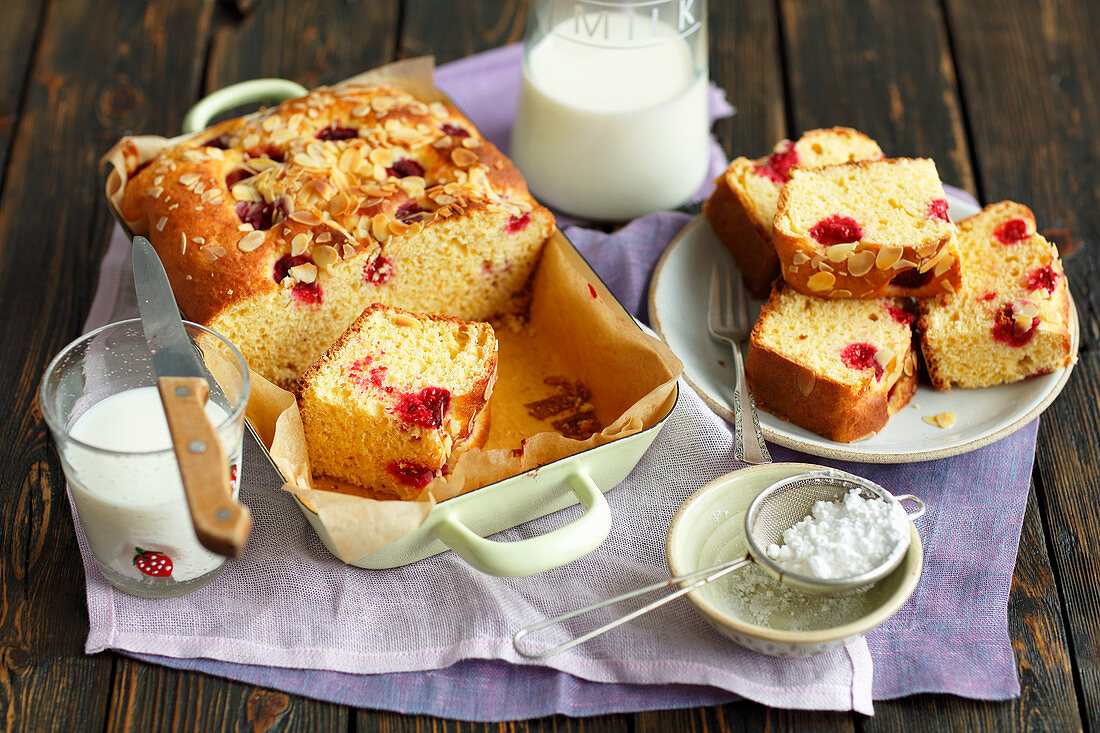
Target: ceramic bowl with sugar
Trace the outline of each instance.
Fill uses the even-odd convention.
[[[767,655],[782,657],[809,656],[830,651],[857,639],[892,616],[912,594],[920,577],[923,559],[921,542],[917,530],[910,525],[910,546],[900,565],[892,573],[865,591],[849,596],[808,595],[782,585],[758,567],[750,564],[689,593],[687,598],[717,631],[748,648]],[[744,515],[753,499],[768,486],[791,476],[823,469],[819,466],[799,463],[782,463],[753,466],[727,474],[702,487],[680,507],[669,528],[665,550],[671,574],[678,576],[742,556],[749,550],[744,529]]]

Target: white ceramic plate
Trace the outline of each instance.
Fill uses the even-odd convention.
[[[929,460],[968,452],[993,442],[1026,425],[1051,403],[1067,382],[1072,366],[1012,384],[980,389],[957,389],[940,393],[923,380],[910,404],[894,415],[881,432],[861,441],[846,444],[832,441],[761,411],[760,425],[767,440],[814,455],[875,463],[899,463]],[[733,263],[704,218],[700,215],[675,238],[659,261],[651,284],[649,310],[655,329],[685,364],[685,378],[714,412],[732,422],[732,359],[727,347],[711,340],[706,329],[708,287],[712,265],[733,268]],[[976,214],[979,208],[948,193],[949,213],[955,221]],[[948,430],[926,423],[920,418],[949,411],[956,413],[956,424]],[[1071,298],[1070,324],[1074,353],[1078,346],[1078,317]],[[750,307],[756,314],[763,302],[750,300]]]

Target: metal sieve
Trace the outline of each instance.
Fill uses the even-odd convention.
[[[881,499],[892,507],[900,505],[901,500],[917,503],[917,512],[907,515],[911,521],[923,515],[926,507],[921,500],[910,494],[895,496],[874,482],[857,476],[827,470],[793,476],[779,481],[762,491],[750,505],[745,517],[745,533],[749,546],[748,555],[768,573],[779,580],[809,593],[842,594],[859,592],[890,574],[900,564],[909,548],[910,534],[906,532],[883,561],[874,568],[855,576],[826,579],[810,576],[787,570],[778,562],[767,555],[766,548],[771,544],[782,545],[785,531],[811,514],[817,501],[833,502],[841,500],[854,488],[864,500]]]
[[[810,593],[841,595],[859,592],[885,577],[898,567],[909,548],[911,534],[907,531],[883,562],[873,569],[852,577],[823,579],[787,571],[766,553],[767,545],[783,543],[783,532],[810,515],[816,501],[837,501],[856,488],[864,499],[880,498],[893,506],[903,501],[913,501],[918,511],[907,516],[913,520],[923,515],[927,508],[921,500],[910,494],[895,497],[879,485],[866,479],[826,469],[789,477],[770,485],[755,497],[745,514],[745,533],[749,547],[746,555],[713,566],[667,579],[543,621],[518,631],[513,638],[513,646],[520,655],[534,659],[547,658],[604,633],[751,563],[755,563],[778,580]],[[637,596],[671,586],[679,586],[676,590],[602,626],[548,650],[536,651],[525,648],[520,642],[530,634],[558,623]]]

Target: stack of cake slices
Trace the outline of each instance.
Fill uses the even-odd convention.
[[[832,440],[849,442],[873,435],[913,397],[918,381],[917,338],[934,388],[991,386],[1051,372],[1072,362],[1068,287],[1056,249],[1036,232],[1034,216],[1026,207],[1010,202],[996,203],[956,225],[948,217],[948,204],[933,160],[885,157],[871,138],[844,127],[810,131],[794,142],[779,142],[771,156],[752,161],[741,157],[733,161],[703,209],[717,236],[733,257],[750,292],[768,299],[751,335],[746,364],[748,383],[760,408]],[[770,222],[759,221],[773,211]]]

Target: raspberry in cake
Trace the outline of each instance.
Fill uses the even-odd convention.
[[[775,253],[773,241],[773,222],[780,193],[795,167],[815,167],[859,160],[883,158],[883,153],[875,141],[851,128],[835,127],[808,131],[796,141],[784,140],[778,143],[770,155],[756,160],[740,157],[731,162],[727,170],[716,182],[715,190],[704,204],[703,211],[718,238],[730,253],[741,273],[746,286],[755,297],[766,298],[772,283],[779,274],[779,261]]]
[[[1007,201],[991,205],[959,224],[964,284],[958,293],[921,302],[919,326],[922,349],[932,384],[939,389],[957,387],[981,387],[1021,380],[1030,376],[1049,373],[1070,363],[1074,357],[1069,326],[1070,308],[1067,283],[1055,248],[1036,232],[1034,216],[1027,207]]]
[[[827,299],[804,295],[785,285],[777,284],[753,329],[746,360],[746,375],[758,407],[779,417],[835,441],[848,442],[864,438],[881,430],[891,415],[910,401],[917,385],[916,358],[912,345],[912,318],[904,309],[903,299]]]
[[[795,168],[779,199],[775,221],[775,244],[784,280],[804,294],[835,298],[924,297],[957,291],[961,280],[955,225],[949,221],[942,185],[932,160],[899,158],[848,163],[811,169]]]
[[[417,499],[432,480],[448,471],[461,452],[481,445],[488,434],[488,403],[496,378],[497,342],[490,324],[411,312],[375,304],[371,306],[300,380],[298,398],[313,474],[326,476],[404,499]]]

